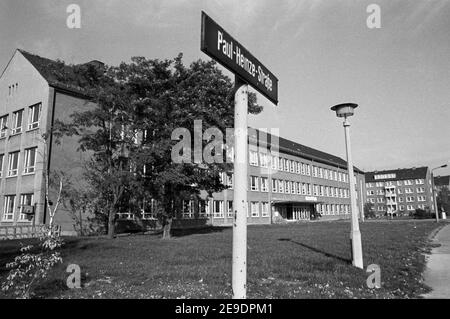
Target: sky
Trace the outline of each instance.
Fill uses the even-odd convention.
[[[256,128],[279,129],[280,135],[305,145],[345,158],[345,143],[342,123],[329,108],[334,105],[345,102],[353,102],[359,105],[350,121],[353,161],[355,166],[366,171],[425,166],[433,168],[450,162],[450,0],[332,0],[134,0],[130,1],[110,0],[1,0],[0,5],[0,70],[5,67],[17,47],[48,58],[61,59],[69,63],[82,63],[96,59],[111,65],[130,60],[131,56],[144,56],[148,58],[170,59],[182,51],[186,65],[197,59],[209,59],[200,49],[201,10],[206,12],[265,65],[279,80],[279,102],[277,107],[258,93],[258,100],[265,108],[261,114],[249,117],[249,125]],[[66,10],[69,4],[78,4],[81,9],[81,29],[69,29],[65,23],[69,14]],[[369,29],[366,22],[371,13],[366,10],[371,3],[380,6],[381,27]],[[435,170],[435,175],[450,174],[450,168]]]

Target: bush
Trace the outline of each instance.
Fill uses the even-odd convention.
[[[417,209],[416,209],[413,215],[415,219],[431,219],[435,218],[435,214],[430,212],[429,210]]]

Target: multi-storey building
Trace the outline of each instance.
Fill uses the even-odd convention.
[[[434,211],[432,183],[430,171],[427,166],[418,168],[400,169],[392,170],[369,172],[365,174],[367,197],[367,202],[374,204],[375,211],[378,215],[399,216],[406,216],[412,214],[417,208],[424,209],[428,208]]]
[[[82,161],[85,154],[77,151],[78,145],[76,138],[64,137],[61,143],[57,143],[50,133],[55,121],[66,121],[74,111],[81,110],[89,106],[88,97],[78,88],[66,82],[60,82],[52,71],[58,68],[57,62],[34,55],[21,50],[17,50],[0,76],[0,226],[24,226],[44,224],[48,221],[47,208],[45,194],[45,172],[64,171],[66,175],[71,175],[74,183],[82,183],[80,170]],[[65,207],[60,206],[61,213],[56,214],[56,224],[62,225],[64,234],[72,233],[74,229],[72,225],[73,221]],[[29,220],[23,210],[30,206],[34,208],[35,217]],[[49,138],[45,139],[46,134]]]
[[[248,176],[248,224],[267,224],[280,221],[289,221],[310,220],[319,215],[321,219],[344,219],[349,218],[351,212],[349,182],[346,161],[330,154],[278,137],[255,130],[249,130]],[[212,198],[207,199],[201,212],[207,215],[213,225],[231,225],[233,218],[233,178],[224,174],[223,181],[231,187],[220,193],[213,194]],[[355,167],[356,193],[359,213],[363,211],[362,206],[364,202],[365,186],[364,173]]]

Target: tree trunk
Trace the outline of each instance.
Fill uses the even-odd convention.
[[[170,217],[168,218],[167,218],[164,224],[163,229],[163,235],[162,239],[170,239],[171,237],[171,230],[173,219],[174,218]]]
[[[114,239],[115,235],[115,213],[114,211],[110,211],[108,218],[108,238],[110,239]]]

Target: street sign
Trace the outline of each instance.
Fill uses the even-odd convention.
[[[202,10],[201,43],[201,51],[205,53],[214,59],[250,85],[266,97],[276,105],[278,102],[278,79],[246,49],[205,13]]]

